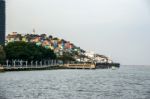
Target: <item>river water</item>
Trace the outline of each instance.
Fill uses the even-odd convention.
[[[86,70],[75,70],[77,69],[71,70],[52,70],[34,71],[30,71],[10,72],[0,73],[0,99],[150,99],[150,66],[121,66],[120,68],[115,70],[109,69]]]

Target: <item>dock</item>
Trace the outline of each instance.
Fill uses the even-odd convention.
[[[46,70],[57,69],[61,69],[64,67],[60,67],[60,64],[58,60],[54,60],[40,61],[32,61],[28,62],[28,61],[17,60],[9,61],[7,60],[5,65],[1,66],[2,67],[1,70],[6,71],[19,71],[34,70]]]
[[[56,65],[52,66],[42,66],[34,67],[36,66],[26,67],[21,66],[23,67],[19,66],[21,67],[3,67],[3,71],[23,71],[36,70],[47,70],[56,69],[60,69],[60,66]]]
[[[88,64],[84,63],[86,64],[65,64],[62,66],[68,69],[95,69],[95,64]]]
[[[115,67],[119,68],[120,66],[120,64],[118,63],[94,63],[96,64],[92,63],[71,63],[63,64],[59,64],[59,62],[54,61],[52,62],[46,62],[48,63],[44,62],[43,64],[41,61],[39,65],[36,61],[36,64],[33,64],[31,61],[31,64],[28,64],[27,62],[23,62],[27,64],[18,64],[14,63],[10,65],[10,64],[5,65],[1,66],[0,67],[0,72],[5,71],[23,71],[38,70],[45,70],[60,69],[102,69]]]

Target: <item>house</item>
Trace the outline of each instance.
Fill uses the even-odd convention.
[[[18,32],[12,32],[10,35],[9,33],[7,37],[6,38],[7,43],[8,42],[21,41],[22,39],[22,35],[17,33]]]

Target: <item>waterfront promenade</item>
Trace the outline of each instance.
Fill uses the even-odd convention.
[[[39,61],[32,62],[34,61],[29,62],[27,61],[13,60],[15,61],[6,61],[6,65],[0,66],[1,67],[0,70],[3,71],[18,71],[33,70],[43,70],[58,69],[93,69],[97,68],[95,66],[95,64],[89,63],[76,63],[68,62],[63,64],[62,62],[57,60],[41,61],[37,62]]]
[[[70,62],[72,61],[65,63],[61,62],[63,61],[57,60],[52,60],[36,61],[32,62],[34,61],[27,62],[29,61],[16,60],[10,61],[7,60],[6,63],[6,65],[0,66],[0,71],[19,71],[34,70],[44,70],[59,69],[97,69],[104,68],[102,69],[107,68],[118,67],[119,69],[120,65],[121,64],[115,63],[95,63],[97,64],[91,63],[80,63]]]
[[[51,69],[55,69],[60,68],[60,62],[56,60],[42,61],[36,61],[32,62],[34,61],[29,62],[27,61],[17,60],[9,61],[7,60],[5,65],[1,66],[1,70],[8,71],[15,71],[30,70],[44,70],[45,69],[46,70]]]

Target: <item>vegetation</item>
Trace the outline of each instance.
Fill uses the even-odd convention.
[[[75,58],[74,60],[73,55],[67,52],[64,52],[62,56],[58,58],[61,60],[65,63],[69,61],[75,61]]]
[[[5,56],[5,51],[4,51],[2,46],[0,44],[0,63],[1,65],[4,61],[6,57],[5,58],[6,54]]]
[[[12,60],[21,60],[32,61],[32,60],[34,61],[52,59],[57,59],[55,58],[62,60],[64,63],[70,61],[75,61],[74,56],[78,54],[76,53],[63,52],[63,55],[58,57],[56,57],[55,53],[50,49],[46,49],[45,47],[39,46],[38,46],[34,43],[27,42],[23,42],[17,41],[19,42],[11,42],[7,44],[4,48],[1,46],[0,47],[0,65],[5,59]]]
[[[51,49],[47,49],[41,46],[37,46],[36,44],[27,42],[11,42],[7,44],[4,48],[4,49],[6,53],[6,59],[12,60],[13,59],[19,59],[31,61],[32,60],[36,60],[51,59],[56,59],[56,55],[54,53]]]

